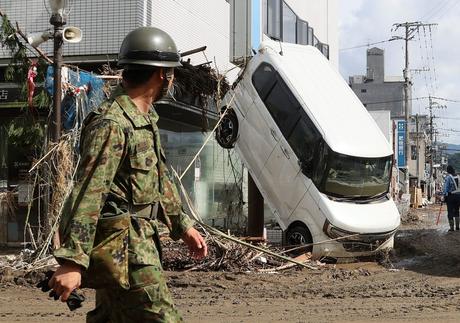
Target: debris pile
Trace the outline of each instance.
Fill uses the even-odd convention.
[[[233,241],[225,241],[217,237],[208,235],[207,243],[208,245],[208,256],[203,260],[196,260],[191,258],[186,245],[182,242],[175,242],[168,238],[162,238],[163,258],[163,266],[165,270],[178,271],[213,271],[236,272],[269,272],[282,270],[294,267],[296,264],[284,261],[275,256],[264,253]],[[312,266],[316,266],[316,262],[310,260],[311,254],[307,253],[293,259]],[[268,247],[262,243],[258,243],[254,245],[281,255],[285,252],[281,248]]]
[[[33,286],[35,285],[44,278],[44,274],[49,266],[55,266],[56,262],[52,256],[48,256],[37,260],[36,257],[37,252],[30,249],[24,249],[18,254],[0,255],[0,284],[6,285],[11,284],[26,286]]]

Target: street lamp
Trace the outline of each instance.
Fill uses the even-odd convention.
[[[32,33],[27,36],[27,40],[32,46],[36,47],[51,38],[54,40],[54,50],[53,59],[54,77],[53,110],[51,139],[54,143],[59,141],[61,130],[61,106],[62,96],[61,73],[63,61],[62,52],[62,45],[64,41],[66,42],[77,43],[81,41],[82,37],[82,32],[79,28],[70,26],[65,28],[62,27],[66,24],[66,16],[65,9],[68,3],[68,0],[48,0],[49,6],[52,14],[49,22],[54,26],[54,30],[49,30],[44,32]]]

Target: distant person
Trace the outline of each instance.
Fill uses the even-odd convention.
[[[456,176],[454,168],[450,164],[447,168],[447,175],[445,179],[443,190],[444,200],[447,205],[447,214],[450,228],[449,231],[454,231],[454,222],[456,230],[460,230],[459,216],[460,196],[460,192],[456,192],[458,188],[458,179]]]

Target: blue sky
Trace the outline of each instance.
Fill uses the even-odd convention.
[[[347,49],[353,47],[386,40],[394,36],[403,36],[403,30],[392,31],[394,23],[421,21],[425,23],[437,23],[438,25],[431,28],[420,29],[415,35],[414,40],[410,42],[410,69],[430,69],[430,71],[412,73],[413,83],[413,97],[418,98],[430,95],[460,101],[460,25],[460,0],[339,0],[339,28],[340,34],[339,55],[340,72],[347,81],[350,75],[365,75],[366,55],[366,47]],[[460,102],[452,102],[437,100],[441,104],[448,107],[434,112],[438,118],[434,120],[440,133],[439,140],[450,143],[460,144]],[[371,45],[385,50],[385,75],[402,75],[404,64],[404,41],[400,40]],[[413,113],[427,114],[428,99],[413,100]]]

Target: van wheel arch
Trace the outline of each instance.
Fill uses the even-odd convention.
[[[291,223],[286,231],[285,237],[285,241],[287,245],[296,245],[309,244],[313,243],[312,235],[306,224],[300,221],[296,221]],[[313,246],[303,249],[301,249],[302,253],[308,251],[312,251]]]

